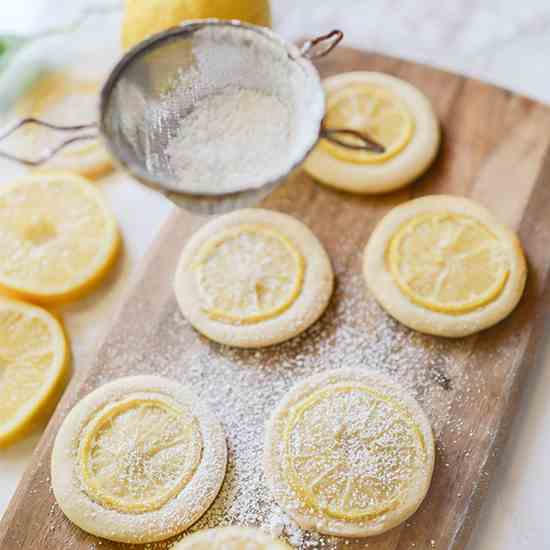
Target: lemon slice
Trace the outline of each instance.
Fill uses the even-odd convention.
[[[328,96],[325,123],[326,129],[350,129],[365,133],[385,148],[385,153],[377,153],[366,151],[347,149],[327,140],[321,140],[321,147],[337,158],[348,162],[361,163],[381,163],[397,155],[410,141],[414,132],[414,119],[405,103],[388,89],[378,85],[368,84],[351,84],[335,93]],[[362,145],[361,140],[356,137],[342,134],[339,139],[348,144],[358,146]]]
[[[219,217],[203,225],[187,242],[181,254],[174,280],[174,289],[179,306],[183,314],[197,330],[209,338],[222,344],[246,348],[259,348],[285,341],[304,331],[316,321],[326,308],[333,290],[333,273],[329,258],[321,243],[304,224],[288,215],[265,209],[242,209]]]
[[[398,231],[390,243],[390,268],[392,275],[402,291],[415,302],[435,311],[462,313],[473,310],[494,300],[504,288],[509,272],[505,250],[498,238],[487,226],[468,216],[447,212],[438,212],[415,216]]]
[[[404,80],[383,73],[358,71],[331,76],[323,81],[326,97],[326,113],[324,125],[327,130],[352,130],[362,133],[384,146],[386,152],[378,153],[356,149],[364,144],[358,137],[342,132],[334,132],[332,137],[352,147],[346,147],[322,138],[304,163],[304,170],[318,181],[335,188],[356,193],[376,194],[391,191],[410,183],[425,171],[433,160],[439,147],[440,135],[437,118],[428,98],[419,90]]]
[[[272,318],[289,308],[301,291],[304,273],[304,259],[291,241],[276,230],[260,225],[241,225],[222,232],[207,242],[199,252],[196,266],[198,287],[200,291],[204,309],[211,318],[232,323],[254,323]]]
[[[290,550],[290,546],[281,541],[271,537],[259,529],[247,527],[235,526],[203,530],[194,533],[173,546],[172,550],[280,550]]]
[[[156,510],[181,491],[193,476],[200,460],[202,449],[202,439],[197,422],[188,409],[159,394],[128,398],[107,406],[97,414],[83,435],[79,450],[79,457],[84,488],[89,495],[100,504],[125,512],[140,512]]]
[[[43,302],[48,302],[76,298],[97,282],[107,271],[115,259],[119,243],[119,236],[115,220],[99,192],[84,179],[70,173],[45,173],[27,176],[0,189],[0,286],[22,297]]]
[[[463,336],[487,327],[501,320],[512,311],[522,295],[526,278],[526,264],[520,244],[514,234],[496,221],[488,211],[473,202],[463,198],[440,195],[413,200],[390,211],[375,229],[365,250],[364,273],[369,288],[386,311],[408,326],[427,333],[448,336]]]
[[[307,529],[310,521],[319,525],[322,532],[354,536],[368,535],[387,530],[404,519],[418,507],[428,487],[433,465],[433,442],[428,423],[420,408],[412,399],[400,395],[398,390],[386,381],[360,371],[342,369],[313,377],[293,389],[275,414],[269,429],[273,438],[273,425],[281,440],[279,444],[267,443],[271,454],[266,463],[277,460],[279,479],[291,497],[292,505],[298,506],[298,522]],[[271,479],[276,479],[271,464],[267,469]],[[283,498],[280,504],[289,506],[288,498]]]
[[[64,421],[56,437],[52,453],[51,470],[52,486],[56,500],[67,517],[83,530],[98,536],[126,543],[146,543],[166,539],[188,528],[207,510],[220,490],[225,475],[227,450],[222,427],[205,405],[188,387],[158,376],[134,376],[113,381],[95,390],[75,405]]]
[[[23,96],[16,108],[20,116],[28,116],[63,126],[77,125],[96,122],[99,95],[101,83],[95,80],[84,80],[63,72],[53,72],[46,74],[33,85],[27,94]],[[94,179],[104,175],[113,169],[112,161],[107,151],[98,138],[74,143],[58,153],[44,165],[47,169],[72,171],[84,176]],[[39,156],[51,139],[52,130],[33,125],[25,128],[23,135],[25,140],[25,156]]]
[[[27,432],[34,420],[53,405],[64,383],[68,368],[68,351],[63,331],[59,322],[50,314],[41,308],[5,298],[0,298],[0,446],[5,446],[17,440]]]

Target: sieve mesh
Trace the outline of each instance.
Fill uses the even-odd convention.
[[[287,44],[269,30],[233,22],[205,20],[170,30],[143,43],[126,55],[113,72],[102,91],[101,124],[102,134],[114,156],[139,179],[157,188],[185,195],[223,195],[238,192],[257,192],[272,185],[286,176],[300,163],[317,141],[324,110],[324,98],[318,75],[312,64],[293,46]],[[199,188],[191,181],[185,181],[175,164],[172,144],[191,130],[191,114],[209,98],[216,96],[224,97],[242,90],[251,90],[284,106],[285,117],[277,110],[266,109],[265,116],[249,116],[243,110],[247,135],[251,137],[246,163],[258,163],[253,169],[255,177],[230,188],[216,185],[217,174],[207,172],[205,176],[209,184]],[[269,152],[269,160],[254,155],[255,148],[276,125],[284,126],[284,143]],[[217,155],[219,172],[224,174],[223,169],[236,171],[235,182],[242,167],[238,162],[224,167],[223,143],[217,149],[208,150],[208,155]],[[209,120],[211,135],[228,131],[228,120]]]

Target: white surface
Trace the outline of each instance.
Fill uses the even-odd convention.
[[[346,31],[346,42],[468,74],[550,102],[550,81],[548,77],[548,62],[550,51],[550,3],[546,0],[494,0],[489,2],[425,0],[297,0],[274,0],[275,26],[285,37],[294,38],[338,27]],[[523,391],[520,408],[469,548],[473,550],[545,550],[550,548],[550,526],[546,503],[550,488],[550,469],[547,465],[550,454],[550,400],[547,395],[550,384],[550,319],[539,359],[532,367]],[[64,316],[74,347],[91,353],[98,332],[111,314],[128,278],[171,207],[165,200],[137,185],[115,177],[101,184],[119,219],[124,235],[126,250],[120,270],[102,289],[85,300],[64,309]],[[19,0],[15,2],[2,2],[0,9],[0,31],[28,32],[74,19],[85,4],[116,5],[117,1],[49,0]],[[35,435],[8,450],[0,451],[0,513],[4,510],[39,436]]]

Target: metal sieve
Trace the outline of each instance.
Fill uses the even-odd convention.
[[[383,148],[363,133],[346,129],[325,129],[322,123],[325,111],[324,94],[318,73],[311,61],[330,52],[342,39],[343,33],[337,30],[307,42],[300,48],[288,43],[268,29],[235,21],[207,19],[186,23],[158,34],[139,44],[124,55],[111,72],[101,91],[98,124],[62,127],[31,118],[23,119],[0,135],[0,140],[27,124],[36,124],[71,133],[67,139],[35,159],[27,159],[4,153],[0,156],[31,166],[43,164],[68,145],[100,136],[115,161],[143,184],[161,192],[177,204],[195,212],[217,213],[256,203],[301,164],[321,136],[345,147],[383,152]],[[260,181],[257,186],[233,192],[191,192],[182,187],[167,155],[168,143],[180,132],[185,131],[186,119],[200,101],[212,94],[218,93],[229,86],[258,91],[275,97],[289,109],[293,127],[289,134],[289,154],[282,160],[279,172],[267,181]],[[360,146],[341,139],[348,134],[361,140]]]

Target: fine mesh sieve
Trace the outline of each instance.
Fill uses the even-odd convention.
[[[340,30],[308,42],[300,49],[286,42],[268,29],[238,22],[208,19],[189,22],[161,33],[141,43],[125,54],[112,71],[101,92],[98,130],[114,159],[141,182],[162,192],[179,205],[197,212],[216,213],[255,203],[302,162],[317,142],[320,134],[344,146],[350,146],[338,138],[340,134],[350,133],[362,140],[363,145],[349,147],[380,150],[379,146],[363,134],[344,129],[323,130],[322,123],[325,110],[323,89],[317,71],[309,59],[327,54],[343,38]],[[257,158],[257,177],[234,188],[217,188],[215,181],[206,188],[194,186],[192,181],[183,181],[176,167],[171,145],[175,139],[200,139],[191,132],[190,117],[200,103],[215,96],[222,97],[229,91],[251,90],[282,105],[288,116],[284,122],[284,144],[268,155],[269,163]],[[249,121],[245,111],[246,133],[257,143],[272,130],[271,126],[283,124],[271,111]],[[66,129],[85,133],[70,138],[38,159],[32,160],[3,155],[26,164],[37,165],[49,159],[66,144],[93,137],[88,126],[74,126]],[[222,121],[213,121],[203,139],[205,148],[209,146],[209,137],[226,130]],[[42,122],[31,119],[25,119],[3,134],[8,135],[24,124]],[[223,151],[208,148],[208,155],[223,157]],[[255,142],[246,151],[253,160]],[[221,170],[235,169],[220,162]],[[210,173],[209,179],[216,180],[215,175]]]

